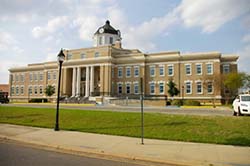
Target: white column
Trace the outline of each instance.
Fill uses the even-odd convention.
[[[74,66],[72,76],[73,77],[72,80],[72,97],[73,95],[74,97],[76,92],[75,91],[76,87],[75,89],[76,81],[76,69]]]
[[[85,90],[85,97],[89,97],[89,68],[87,65],[86,70],[86,74],[85,87],[86,87]]]
[[[90,70],[91,68],[90,73],[90,95],[93,91],[94,93],[94,66],[91,66]]]
[[[77,67],[77,81],[76,94],[77,95],[79,96],[80,94],[80,87],[81,73],[81,68],[79,67]]]

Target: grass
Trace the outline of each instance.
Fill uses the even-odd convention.
[[[145,131],[144,129],[145,138],[150,138],[168,140],[209,143],[250,146],[250,122],[249,117],[238,117],[208,116],[175,115],[171,115],[154,113],[145,113]],[[78,110],[66,109],[60,109],[60,129],[66,130],[86,132],[135,137],[140,137],[140,113],[119,112],[99,111]],[[0,106],[0,123],[6,123],[39,127],[52,128],[54,127],[55,119],[55,109],[47,108],[14,107]]]

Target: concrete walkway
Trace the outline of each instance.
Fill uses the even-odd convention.
[[[59,149],[65,152],[69,152],[86,155],[106,156],[108,158],[116,158],[149,162],[152,163],[156,162],[164,164],[185,165],[208,165],[206,166],[218,165],[245,166],[250,165],[250,147],[244,147],[220,145],[196,143],[192,143],[146,139],[144,140],[145,144],[143,145],[140,144],[141,140],[139,138],[135,138],[86,133],[67,131],[55,131],[52,129],[37,128],[5,124],[0,124],[0,139],[8,139],[31,144],[42,147],[48,147],[54,149]]]

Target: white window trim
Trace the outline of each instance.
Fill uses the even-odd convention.
[[[134,90],[134,94],[139,94],[139,84],[138,82],[135,82],[133,86]],[[138,88],[138,93],[135,92],[135,86],[137,86]]]
[[[20,89],[19,89],[19,86],[17,86],[15,87],[15,91],[16,93],[14,94],[19,95],[20,94]],[[17,89],[19,90],[17,91]],[[18,92],[18,93],[17,93]]]
[[[153,94],[151,95],[155,94],[156,86],[155,88],[156,84],[154,81],[150,82],[149,85],[150,94]],[[151,84],[154,84],[154,93],[151,93]]]
[[[230,64],[223,64],[222,67],[223,73],[225,74],[230,73]],[[229,71],[227,72],[225,72],[224,68],[225,70],[225,66],[226,68],[227,66]]]
[[[124,77],[123,76],[123,67],[118,67],[117,77],[120,78]],[[119,76],[119,70],[121,70],[121,76]]]
[[[29,81],[32,82],[33,80],[33,73],[31,71],[29,74]]]
[[[42,95],[44,93],[43,86],[44,85],[39,85],[39,95]],[[41,93],[40,89],[41,91],[40,87],[42,87],[42,93]]]
[[[186,81],[185,84],[185,90],[186,88],[185,93],[188,94],[192,94],[192,81]],[[187,93],[187,88],[186,83],[190,83],[190,93]]]
[[[131,87],[131,83],[126,83],[126,87],[125,85],[126,89],[126,94],[131,94]],[[127,93],[127,87],[129,87],[130,89],[130,93]]]
[[[159,75],[160,77],[164,77],[165,75],[165,65],[159,65]],[[160,74],[160,70],[161,66],[163,69],[163,75]]]
[[[131,76],[131,67],[126,67],[126,78],[130,78]],[[127,70],[130,70],[130,75],[128,77],[127,73]]]
[[[185,64],[185,74],[190,76],[191,74],[192,76],[192,65],[190,64]],[[190,74],[187,74],[187,66],[190,66]]]
[[[196,84],[196,94],[203,94],[203,86],[202,81],[197,81]],[[198,83],[200,83],[201,87],[201,92],[197,92],[198,90]]]
[[[149,66],[149,71],[150,69],[149,74],[150,72],[150,77],[155,77],[156,74],[155,65],[153,66]],[[154,68],[154,75],[151,75],[151,68]]]
[[[123,83],[119,82],[118,84],[117,82],[117,92],[118,94],[122,94],[123,92]],[[119,93],[119,88],[121,85],[121,93]]]
[[[208,87],[207,89],[207,93],[210,94],[214,94],[214,89],[213,82],[212,81],[208,81],[210,82],[206,82],[208,83],[206,84],[211,83],[212,87],[212,92],[208,92]]]
[[[38,89],[36,84],[34,87],[34,95],[38,95]],[[36,91],[37,89],[37,93],[35,93]]]
[[[210,63],[206,63],[206,71],[207,69],[206,74],[209,75],[213,75],[213,69],[214,71],[213,67],[214,69],[213,65],[214,67],[213,63],[209,62]],[[207,66],[209,64],[211,64],[211,73],[208,73]]]
[[[24,95],[24,86],[22,86],[24,85],[20,86],[20,95]],[[21,90],[22,88],[22,92]]]
[[[168,66],[168,76],[169,76],[174,76],[174,66],[175,65],[171,64],[169,65]],[[170,75],[169,72],[169,67],[172,67],[172,74]]]
[[[139,77],[140,73],[140,71],[139,68],[140,70],[139,66],[134,66],[134,77]],[[138,75],[135,75],[135,72],[137,68],[138,70]]]
[[[159,94],[165,94],[165,83],[163,82],[159,82]],[[163,92],[160,92],[160,84],[163,84]]]
[[[202,63],[197,63],[195,64],[196,70],[196,74],[198,75],[202,75],[203,73],[203,68]],[[200,65],[201,67],[201,73],[197,73],[197,65]]]

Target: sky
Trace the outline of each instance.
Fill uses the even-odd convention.
[[[250,73],[250,0],[135,0],[44,0],[40,1],[36,0],[0,0],[0,84],[8,83],[8,68],[24,66],[31,63],[38,63],[55,60],[61,48],[69,49],[91,47],[93,46],[93,35],[100,26],[104,25],[106,20],[109,20],[112,26],[121,31],[123,48],[133,49],[138,49],[145,53],[149,53],[165,51],[179,51],[183,53],[197,52],[218,51],[224,54],[235,54],[239,56],[238,65],[238,70],[244,72]]]

